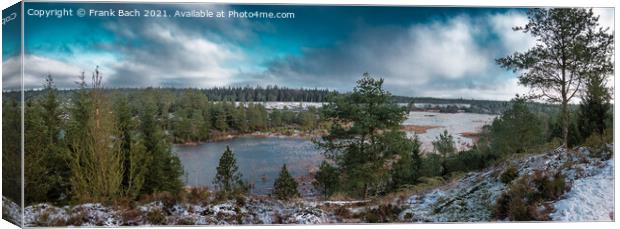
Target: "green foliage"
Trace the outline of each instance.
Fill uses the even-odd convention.
[[[384,166],[387,159],[391,157],[391,152],[387,152],[385,145],[379,142],[389,140],[381,137],[392,132],[400,132],[400,123],[406,118],[406,112],[404,108],[398,106],[392,99],[391,94],[383,89],[383,79],[376,80],[366,73],[358,82],[352,93],[345,95],[334,95],[329,97],[329,103],[323,107],[321,116],[327,121],[331,122],[329,133],[316,143],[323,149],[326,157],[334,161],[342,173],[341,179],[344,191],[352,195],[365,198],[369,195],[375,195],[381,193],[386,185],[386,179],[389,175],[387,170]]]
[[[570,115],[568,119],[568,129],[569,131],[567,137],[567,143],[569,147],[573,147],[582,143],[584,136],[581,135],[577,121],[577,117],[574,115]],[[553,141],[553,139],[562,139],[562,124],[561,117],[551,117],[548,123],[549,137],[548,136],[549,141]]]
[[[420,172],[422,161],[420,155],[420,146],[421,144],[416,136],[413,140],[400,138],[392,138],[390,139],[402,142],[401,146],[405,148],[398,153],[399,158],[397,162],[393,164],[391,172],[391,189],[396,190],[402,186],[415,184],[420,176]],[[394,143],[389,145],[395,145]]]
[[[69,148],[67,156],[71,173],[70,181],[73,199],[78,202],[95,201],[109,201],[121,195],[121,185],[123,177],[122,154],[119,141],[111,136],[118,136],[115,121],[105,95],[102,90],[102,77],[97,68],[93,74],[93,80],[90,88],[88,89],[82,73],[80,84],[80,88],[73,101],[71,112],[72,118],[69,129],[72,133],[68,136]]]
[[[453,136],[449,134],[447,130],[443,130],[445,131],[439,135],[437,139],[432,142],[435,152],[439,153],[442,157],[446,158],[451,155],[457,152],[454,143]]]
[[[299,197],[300,195],[297,189],[298,187],[297,181],[291,176],[287,169],[286,164],[284,164],[278,177],[275,181],[273,188],[273,193],[277,199],[284,200],[288,200],[292,198]]]
[[[545,131],[543,123],[537,115],[529,111],[524,98],[516,97],[513,101],[512,107],[506,111],[499,117],[494,120],[490,128],[490,147],[493,152],[504,155],[518,153],[525,153],[533,147],[544,143],[545,139]]]
[[[217,167],[217,172],[213,182],[217,187],[222,194],[228,195],[247,191],[247,187],[242,180],[242,174],[238,170],[238,168],[234,154],[227,145],[227,147],[223,154],[220,158],[219,163]]]
[[[2,103],[3,101],[2,116],[2,187],[2,194],[16,203],[21,204],[21,184],[22,180],[21,175],[21,138],[20,134],[21,130],[21,111],[17,99],[11,98],[3,94]]]
[[[451,156],[457,152],[453,138],[453,136],[449,134],[447,130],[443,130],[445,131],[442,133],[432,142],[435,152],[441,155],[441,173],[442,175],[446,175],[448,170],[447,165],[447,160],[449,156]]]
[[[318,171],[315,175],[315,181],[313,181],[313,185],[326,199],[336,192],[338,187],[339,179],[339,174],[337,168],[333,166],[326,161],[323,161],[319,167]]]
[[[537,39],[537,45],[522,53],[517,52],[509,56],[497,60],[498,64],[507,69],[520,72],[519,83],[533,89],[536,97],[541,97],[552,103],[561,103],[561,110],[562,138],[564,145],[568,145],[569,121],[569,113],[568,104],[580,89],[586,78],[596,75],[605,76],[613,73],[613,35],[608,33],[608,29],[599,29],[598,17],[594,16],[592,9],[576,8],[535,8],[528,11],[528,23],[524,26],[515,27],[515,31],[520,31],[528,33]]]
[[[459,152],[450,156],[446,159],[445,166],[445,174],[474,171],[483,169],[491,165],[498,159],[497,155],[496,155],[488,150],[485,150],[478,147],[474,147],[474,148],[464,151]]]
[[[442,162],[443,160],[441,156],[437,154],[428,154],[421,158],[423,159],[422,160],[420,172],[422,177],[434,177],[441,176],[443,175],[443,171]]]
[[[585,92],[582,97],[579,109],[577,121],[580,135],[586,138],[594,134],[601,136],[608,127],[607,123],[609,120],[613,120],[613,113],[610,101],[611,97],[610,92],[606,85],[606,79],[605,75],[591,75],[586,79]]]
[[[141,122],[138,129],[141,134],[141,141],[143,142],[146,153],[152,159],[142,164],[147,167],[147,174],[142,189],[142,193],[152,193],[165,191],[173,193],[178,193],[181,189],[183,185],[180,178],[183,174],[183,169],[178,157],[174,155],[161,127],[158,124],[156,120],[156,109],[153,101],[145,100],[143,108],[139,112],[139,117]]]

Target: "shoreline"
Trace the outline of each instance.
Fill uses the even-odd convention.
[[[247,137],[265,138],[278,137],[285,137],[299,139],[311,140],[314,138],[321,137],[322,135],[315,133],[298,132],[296,129],[294,133],[290,134],[279,132],[263,132],[259,131],[248,133],[232,133],[217,135],[211,139],[204,141],[193,142],[179,143],[172,143],[172,145],[181,146],[194,146],[202,144],[231,140],[236,138]]]

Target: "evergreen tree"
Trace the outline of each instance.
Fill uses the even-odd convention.
[[[594,134],[602,135],[607,126],[606,121],[612,119],[610,99],[611,99],[609,90],[606,86],[605,76],[601,75],[591,75],[586,82],[585,89],[586,89],[582,97],[579,109],[578,121],[579,131],[582,137],[586,138]]]
[[[392,182],[391,186],[394,191],[404,185],[410,185],[415,184],[420,176],[420,170],[422,162],[420,156],[420,143],[416,135],[416,137],[413,140],[405,139],[404,143],[406,143],[405,147],[409,148],[409,150],[405,150],[398,154],[400,158],[393,166],[391,173],[392,173]]]
[[[186,109],[182,108],[175,113],[175,119],[174,134],[177,142],[186,143],[192,141],[192,121],[189,117],[189,113]],[[154,115],[151,111],[148,115]],[[152,108],[147,108],[150,109]]]
[[[135,128],[132,122],[132,115],[129,106],[128,102],[127,97],[118,94],[115,100],[114,105],[118,128],[120,135],[121,140],[120,145],[123,161],[123,167],[125,172],[123,175],[122,186],[126,189],[129,185],[129,180],[130,180],[128,171],[129,171],[131,160],[130,156],[133,144],[131,130]]]
[[[337,168],[325,161],[323,161],[320,166],[318,171],[315,175],[315,181],[313,181],[313,185],[326,199],[330,196],[336,192],[338,185],[339,180]]]
[[[46,182],[50,187],[47,194],[48,201],[58,200],[68,195],[69,185],[69,179],[70,175],[69,168],[63,155],[62,151],[66,150],[64,142],[61,139],[61,130],[63,127],[63,123],[61,119],[62,112],[58,98],[58,93],[52,76],[48,74],[43,85],[44,93],[41,103],[44,114],[43,124],[45,127],[46,140],[43,148],[46,152],[44,158],[46,162]]]
[[[71,172],[71,186],[74,200],[79,202],[92,201],[107,201],[118,197],[121,192],[121,187],[123,172],[121,151],[119,141],[115,140],[118,135],[114,118],[111,114],[111,110],[103,90],[101,74],[97,68],[93,74],[91,88],[87,88],[84,78],[84,73],[80,78],[80,89],[76,94],[71,114],[73,119],[70,126],[71,134],[69,138],[69,165]]]
[[[239,192],[244,192],[246,188],[245,185],[241,179],[242,175],[238,170],[238,168],[234,154],[230,149],[228,145],[220,159],[217,167],[217,171],[216,176],[213,182],[222,193],[229,194]]]
[[[512,106],[492,122],[490,130],[490,145],[493,152],[500,154],[525,153],[531,148],[544,142],[545,140],[545,130],[541,119],[535,114],[529,111],[525,98],[521,98],[517,96],[512,102]]]
[[[145,102],[143,109],[140,113],[140,117],[141,123],[139,128],[142,135],[142,139],[146,153],[151,159],[151,163],[147,164],[148,170],[148,176],[144,179],[144,184],[142,188],[144,193],[152,193],[165,191],[175,193],[181,190],[183,185],[180,179],[183,174],[183,169],[179,159],[172,151],[170,145],[166,140],[165,136],[162,129],[157,123],[155,119],[156,109],[152,102]]]
[[[220,106],[217,107],[221,109],[217,109],[216,111],[215,120],[215,127],[219,130],[225,132],[229,129],[229,126],[227,121],[228,119],[228,115],[224,109]]]
[[[329,134],[323,137],[317,142],[318,146],[324,150],[327,158],[333,160],[343,173],[342,181],[345,188],[343,190],[351,194],[365,198],[370,194],[378,194],[382,192],[381,187],[385,187],[387,172],[385,165],[386,160],[392,157],[392,151],[386,151],[387,147],[379,142],[386,139],[381,137],[391,132],[401,132],[400,125],[406,116],[406,111],[393,101],[391,94],[383,89],[383,79],[376,80],[366,73],[358,82],[352,93],[345,95],[333,95],[329,98],[329,102],[323,109],[322,117],[332,123]]]
[[[435,152],[441,155],[441,160],[442,170],[441,175],[445,175],[447,171],[446,164],[448,156],[450,156],[456,153],[456,149],[455,144],[453,138],[453,136],[449,134],[447,130],[443,130],[445,131],[439,135],[432,143],[434,147]]]
[[[299,197],[300,195],[297,189],[298,185],[296,181],[290,174],[285,164],[284,164],[278,177],[275,181],[273,188],[273,193],[277,199],[282,200],[288,200],[292,198]]]
[[[48,192],[51,188],[46,175],[48,171],[46,158],[46,145],[47,137],[46,128],[44,124],[44,116],[42,107],[37,103],[32,100],[27,100],[26,104],[24,120],[24,133],[25,137],[24,152],[24,185],[27,192],[24,193],[25,202],[27,204],[46,201]]]
[[[201,110],[197,109],[198,110],[194,110],[191,114],[191,116],[189,119],[191,124],[190,129],[191,135],[190,139],[193,141],[202,141],[207,139],[209,132],[208,124],[207,123],[205,119]]]
[[[522,27],[515,27],[514,31],[522,31],[530,34],[537,39],[537,44],[526,52],[514,54],[497,60],[498,64],[507,69],[520,72],[519,83],[534,89],[535,97],[547,99],[550,103],[561,103],[562,143],[568,146],[568,136],[570,121],[569,103],[580,89],[586,78],[592,75],[607,75],[613,73],[613,35],[608,33],[609,28],[599,28],[598,17],[594,15],[592,9],[574,8],[551,8],[547,9],[535,8],[528,11],[528,23]]]
[[[2,195],[16,203],[21,204],[22,195],[21,188],[22,181],[21,174],[21,127],[21,109],[17,99],[10,97],[6,94],[3,94],[2,103],[3,107],[2,112],[2,189]]]

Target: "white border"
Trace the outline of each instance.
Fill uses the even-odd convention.
[[[103,1],[91,0],[75,0],[63,2],[130,2],[134,3],[147,2],[167,2],[186,3],[190,2],[201,3],[238,3],[261,4],[298,4],[321,5],[378,5],[419,6],[470,6],[474,7],[478,6],[501,7],[543,7],[547,6],[562,7],[616,7],[619,1],[605,0],[590,1],[582,0],[520,0],[516,1],[488,0],[417,0],[413,1],[399,0],[337,0],[338,2],[327,0],[232,0],[123,0],[107,0]],[[524,227],[531,228],[561,227],[564,228],[586,228],[590,227],[603,228],[618,228],[619,223],[613,222],[611,223],[501,223],[475,223],[453,224],[379,224],[334,225],[306,226],[299,225],[286,227],[303,228],[336,228],[340,229],[367,228],[375,228],[379,227],[384,228],[404,229],[419,228],[469,228],[482,229],[489,228],[496,229],[499,227],[508,229],[513,228],[523,229]],[[17,0],[0,0],[0,7],[4,9],[18,2]],[[0,228],[17,228],[12,224],[0,219]],[[614,142],[617,142],[617,137],[619,132],[618,127],[614,122]],[[259,228],[276,227],[280,228],[282,226],[243,226],[243,228]],[[614,121],[619,117],[616,106],[614,106]],[[36,0],[29,0],[32,2],[52,2],[54,1]],[[220,226],[208,226],[208,228],[229,228]],[[619,89],[615,86],[614,91],[614,95],[618,94]],[[619,171],[615,170],[615,177],[619,177]],[[618,207],[618,201],[615,197],[615,206]],[[158,227],[161,228],[182,228],[180,227]],[[618,53],[618,44],[615,48],[615,53]],[[616,144],[615,151],[619,148]],[[1,142],[1,132],[0,134],[0,144]],[[618,68],[617,62],[615,68]],[[616,185],[618,181],[616,178]]]

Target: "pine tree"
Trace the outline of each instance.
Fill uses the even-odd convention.
[[[114,137],[118,136],[114,117],[110,114],[111,109],[107,102],[107,98],[103,91],[102,76],[97,68],[93,74],[91,88],[87,88],[83,73],[80,79],[80,89],[76,93],[71,114],[73,119],[70,128],[71,133],[68,137],[70,146],[68,156],[71,173],[71,184],[73,199],[78,202],[93,201],[108,201],[120,196],[122,189],[121,187],[123,172],[120,142]]]
[[[417,136],[412,140],[406,139],[404,142],[408,144],[404,147],[410,148],[409,149],[398,154],[400,157],[398,161],[394,164],[391,172],[392,174],[392,181],[391,185],[393,190],[397,189],[404,185],[411,185],[415,184],[420,176],[421,161],[420,154],[420,143]]]
[[[439,135],[432,143],[434,147],[435,152],[441,155],[442,160],[441,165],[442,163],[442,170],[441,175],[445,175],[447,171],[446,164],[448,156],[450,156],[457,152],[454,143],[453,136],[449,134],[447,130],[443,130],[445,131]]]
[[[239,192],[245,192],[246,187],[242,180],[242,174],[238,171],[238,167],[236,162],[235,156],[228,145],[220,159],[217,167],[217,171],[216,176],[213,182],[222,193],[229,194]]]
[[[141,121],[139,129],[142,135],[142,139],[146,153],[151,158],[150,163],[146,165],[148,168],[148,175],[145,179],[143,187],[143,193],[150,193],[167,191],[168,192],[176,193],[180,191],[183,185],[180,178],[183,174],[183,169],[179,159],[172,151],[169,143],[166,139],[165,135],[155,119],[156,111],[154,104],[151,102],[145,102],[139,117]]]
[[[391,132],[401,132],[400,125],[406,116],[406,110],[395,103],[391,94],[383,88],[383,79],[376,80],[366,72],[358,82],[352,93],[344,95],[331,95],[328,104],[322,108],[322,117],[332,123],[329,134],[322,137],[321,141],[317,141],[318,146],[324,150],[327,158],[333,160],[343,174],[341,178],[343,190],[353,195],[364,198],[381,193],[386,181],[387,171],[384,166],[387,160],[392,157],[391,152],[386,151],[387,147],[380,142],[387,139],[381,137]]]
[[[177,142],[186,143],[191,141],[192,139],[192,124],[187,110],[183,108],[182,108],[175,112],[174,133],[176,139],[174,140]],[[153,111],[149,111],[149,115],[154,115]],[[147,108],[150,109],[152,108]]]
[[[591,75],[588,79],[585,86],[586,86],[579,109],[578,121],[579,131],[582,137],[587,138],[593,134],[602,135],[607,126],[607,121],[611,119],[611,107],[610,100],[611,98],[609,90],[606,86],[605,76],[601,75]]]
[[[46,182],[50,187],[47,194],[47,201],[56,201],[63,197],[68,195],[70,173],[66,162],[66,158],[63,157],[62,151],[66,150],[64,142],[62,142],[60,138],[63,125],[61,118],[62,112],[58,98],[58,93],[52,76],[48,74],[45,80],[43,87],[45,93],[42,99],[41,104],[44,113],[43,124],[45,127],[46,140],[43,147],[45,151],[44,159],[46,162]]]
[[[533,8],[528,11],[528,23],[524,26],[515,27],[514,31],[521,31],[529,34],[536,38],[537,44],[525,52],[517,52],[511,55],[497,60],[498,64],[504,68],[516,72],[520,72],[519,83],[531,88],[536,98],[543,98],[552,103],[560,103],[562,131],[562,142],[564,146],[568,146],[570,119],[569,103],[582,88],[585,80],[592,75],[607,75],[613,73],[613,34],[608,33],[609,28],[600,28],[598,23],[599,17],[595,16],[592,9],[574,8]]]
[[[120,146],[123,159],[123,167],[125,172],[123,176],[122,184],[123,188],[127,188],[129,185],[129,180],[130,180],[128,171],[131,165],[131,161],[130,157],[133,144],[132,138],[131,131],[134,127],[132,121],[132,114],[131,114],[128,102],[127,97],[118,94],[118,98],[116,98],[114,103],[115,113],[117,121],[117,126],[119,130],[120,136],[121,141]]]
[[[296,181],[290,174],[285,164],[284,164],[278,177],[275,181],[273,188],[273,193],[277,199],[282,200],[288,200],[292,198],[299,197],[300,195],[297,189],[298,185]]]
[[[312,185],[327,199],[330,196],[336,192],[338,186],[339,178],[337,168],[333,166],[326,161],[323,161],[320,166],[318,171],[315,175],[315,180]]]
[[[229,128],[227,120],[228,120],[228,115],[224,109],[218,109],[215,118],[215,127],[221,131],[226,132]]]
[[[47,179],[48,165],[45,157],[47,152],[46,146],[47,140],[46,128],[44,124],[44,117],[43,108],[37,103],[31,99],[26,102],[24,121],[24,133],[25,137],[24,154],[24,185],[27,192],[24,193],[25,202],[27,204],[39,202],[43,202],[47,200],[47,194],[51,187]]]
[[[535,114],[531,112],[527,106],[526,100],[518,96],[512,100],[512,106],[496,119],[492,122],[490,129],[490,145],[493,152],[500,154],[526,153],[529,149],[544,142],[545,138],[545,131],[541,119]],[[561,130],[561,125],[558,125],[558,130]],[[557,136],[562,136],[560,132]]]
[[[8,97],[8,94],[3,94],[2,103],[3,107],[2,112],[2,189],[2,195],[5,196],[16,203],[21,204],[21,186],[22,182],[21,173],[21,133],[21,110],[17,98]]]

